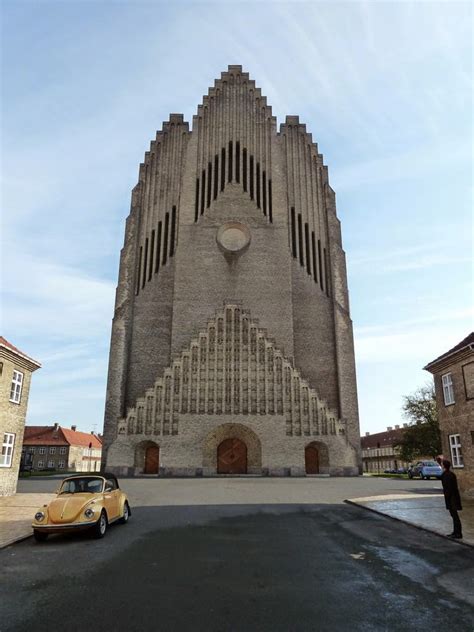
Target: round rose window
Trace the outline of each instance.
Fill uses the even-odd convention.
[[[220,227],[217,234],[217,241],[219,245],[225,252],[239,254],[250,244],[250,232],[247,226],[238,222],[229,222]]]

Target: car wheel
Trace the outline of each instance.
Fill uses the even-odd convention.
[[[124,507],[123,514],[119,521],[121,524],[125,524],[128,522],[130,515],[130,510],[128,502],[125,502]]]
[[[107,517],[105,510],[102,510],[99,520],[96,523],[93,528],[94,537],[99,538],[103,538],[106,532],[108,524]]]
[[[48,537],[48,533],[43,532],[35,529],[33,532],[34,538],[37,542],[42,542],[46,541]]]

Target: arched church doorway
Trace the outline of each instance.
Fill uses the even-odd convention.
[[[319,451],[316,445],[312,444],[305,447],[305,468],[306,474],[319,474],[320,460],[319,455]]]
[[[155,445],[149,445],[145,451],[145,459],[144,474],[158,474],[159,470],[159,446]]]
[[[221,442],[217,448],[217,473],[222,474],[247,474],[247,447],[245,443],[239,439],[235,438],[228,438]]]

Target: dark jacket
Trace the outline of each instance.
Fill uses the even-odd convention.
[[[446,506],[446,509],[450,510],[451,509],[462,510],[461,500],[458,487],[456,475],[450,471],[444,471],[441,477]]]

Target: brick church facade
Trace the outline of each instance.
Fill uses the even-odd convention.
[[[172,114],[146,152],[132,196],[122,252],[111,341],[104,434],[105,467],[121,475],[147,474],[201,476],[224,474],[299,475],[311,474],[356,475],[360,470],[360,442],[352,327],[349,308],[345,260],[333,189],[329,186],[327,169],[310,134],[296,116],[288,116],[279,131],[267,100],[240,66],[229,66],[198,108],[191,131],[181,114]]]

